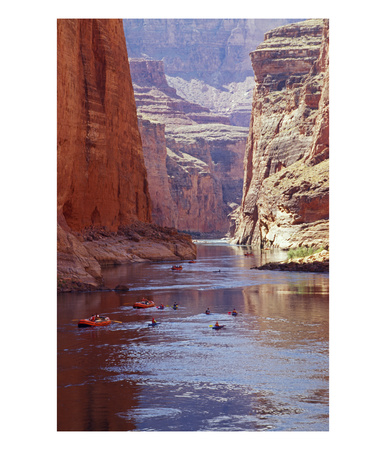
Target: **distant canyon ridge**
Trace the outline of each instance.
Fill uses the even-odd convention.
[[[301,21],[282,19],[271,21],[245,19],[177,20],[59,19],[57,28],[58,82],[57,192],[58,230],[58,291],[104,289],[102,267],[109,265],[148,260],[178,260],[196,258],[196,248],[189,234],[220,236],[229,235],[235,243],[269,247],[289,248],[300,245],[328,247],[328,131],[329,127],[328,72],[328,20]]]
[[[254,81],[254,76],[249,55],[264,39],[264,34],[276,27],[296,22],[301,19],[124,19],[123,23],[129,58],[162,61],[168,84],[176,90],[178,95],[191,102],[207,108],[213,113],[227,116],[231,125],[249,127]]]

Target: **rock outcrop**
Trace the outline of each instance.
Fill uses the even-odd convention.
[[[79,290],[100,288],[103,283],[100,265],[125,262],[141,258],[158,259],[163,256],[176,259],[195,256],[195,247],[188,236],[180,236],[172,230],[157,230],[153,233],[147,175],[142,149],[124,34],[121,20],[77,19],[57,20],[57,170],[58,252],[58,290]],[[133,240],[132,235],[124,232],[129,227],[137,226],[141,224],[142,235]],[[94,239],[84,230],[98,230],[103,239]],[[147,235],[151,242],[145,245]],[[158,234],[159,238],[157,242],[154,236]]]
[[[141,134],[152,202],[153,219],[155,223],[195,233],[205,233],[225,235],[229,228],[227,214],[241,202],[243,173],[243,161],[248,130],[243,127],[230,126],[226,117],[211,113],[208,109],[182,99],[167,83],[162,62],[137,59],[129,59],[132,73]]]
[[[329,148],[328,88],[329,84],[328,59],[328,20],[319,19],[306,21],[281,27],[266,33],[264,41],[251,55],[256,84],[254,92],[251,123],[245,157],[245,173],[242,205],[236,223],[234,242],[241,244],[259,245],[263,247],[279,247],[283,249],[300,246],[318,246],[328,248],[329,186],[328,152]]]
[[[268,270],[289,271],[312,272],[329,272],[329,252],[326,250],[322,250],[322,251],[312,255],[306,257],[300,258],[295,258],[280,262],[270,262],[265,264],[258,267],[251,267],[251,269]]]

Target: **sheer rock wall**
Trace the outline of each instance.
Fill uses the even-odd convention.
[[[113,19],[60,19],[57,23],[57,211],[58,215],[57,254],[58,291],[98,289],[103,285],[101,266],[108,264],[115,264],[146,259],[178,259],[195,257],[196,249],[190,237],[151,225],[151,210],[147,175],[142,148],[122,21]]]
[[[329,110],[328,89],[329,85],[328,56],[329,37],[328,30],[328,20],[317,19],[281,27],[266,33],[264,42],[250,55],[255,75],[256,85],[254,91],[251,122],[245,156],[243,198],[234,236],[235,243],[285,248],[301,246],[328,246],[329,192],[329,172],[328,168],[329,146]]]

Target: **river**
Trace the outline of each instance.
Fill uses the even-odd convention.
[[[58,295],[57,368],[57,425],[60,431],[329,431],[329,275],[325,274],[250,270],[250,268],[268,260],[282,260],[285,254],[281,251],[253,250],[254,256],[245,256],[246,248],[226,244],[223,240],[199,242],[196,263],[181,262],[182,271],[171,271],[172,263],[139,263],[104,269],[104,276],[107,287],[129,282],[131,289],[127,292],[70,293]],[[95,313],[108,315],[114,322],[105,328],[77,328],[77,319],[88,317]],[[138,310],[131,306],[144,296],[157,304],[167,305],[163,311],[156,308]],[[160,323],[155,328],[147,325],[153,317]],[[216,321],[226,326],[219,330],[212,329]],[[234,308],[240,313],[236,317],[229,314]],[[177,311],[170,308],[175,302],[179,304]],[[205,315],[206,308],[210,308],[211,314]]]

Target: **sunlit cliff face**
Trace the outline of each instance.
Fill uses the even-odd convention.
[[[241,210],[235,235],[235,241],[268,247],[321,246],[328,244],[328,220],[329,214],[328,161],[328,22],[322,19],[306,21],[282,27],[266,34],[265,40],[251,55],[256,84],[254,93],[251,123],[245,157],[244,189]]]

